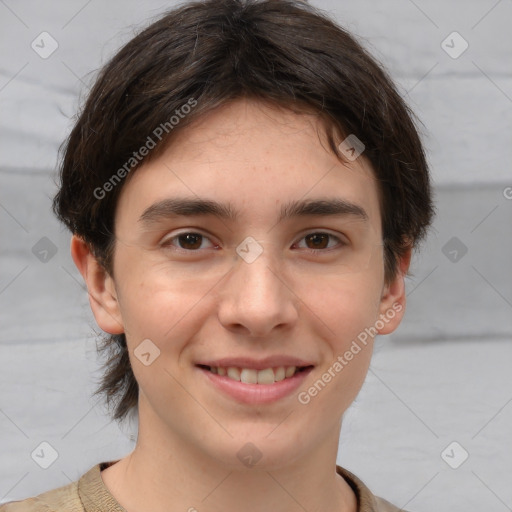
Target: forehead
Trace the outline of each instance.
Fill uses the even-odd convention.
[[[377,182],[370,164],[363,156],[352,162],[343,163],[329,150],[324,128],[318,116],[297,113],[252,100],[243,99],[228,103],[204,115],[177,133],[170,144],[159,156],[136,169],[124,186],[120,196],[117,215],[116,224],[124,219],[133,224],[151,204],[171,198],[195,196],[202,199],[210,199],[230,206],[238,222],[257,219],[271,222],[283,214],[283,206],[292,202],[312,200],[316,198],[336,198],[361,207],[368,215],[370,222],[379,228],[380,220]]]

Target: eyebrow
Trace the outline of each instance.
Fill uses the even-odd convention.
[[[239,214],[231,203],[223,204],[212,200],[204,199],[183,197],[185,198],[167,198],[157,202],[145,209],[138,221],[146,225],[150,225],[162,220],[178,216],[213,216],[233,222],[239,218]],[[359,205],[340,198],[328,198],[326,199],[304,200],[292,201],[282,206],[278,222],[295,217],[318,216],[324,217],[331,216],[352,216],[364,221],[368,221],[368,213]]]

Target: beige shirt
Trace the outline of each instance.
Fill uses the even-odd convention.
[[[76,481],[67,485],[44,493],[37,496],[19,501],[11,501],[0,506],[0,512],[127,512],[124,508],[118,503],[103,482],[100,472],[118,461],[102,462],[94,466]],[[343,477],[355,492],[358,503],[358,512],[405,512],[381,498],[374,496],[361,480],[343,468],[337,465],[337,473]]]

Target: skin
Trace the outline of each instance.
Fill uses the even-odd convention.
[[[399,325],[405,308],[404,276],[409,266],[410,250],[402,260],[394,281],[385,283],[377,180],[365,155],[344,164],[329,151],[319,119],[245,99],[226,104],[182,130],[161,155],[137,169],[122,187],[115,219],[116,240],[113,277],[106,273],[79,237],[72,237],[71,254],[89,289],[91,307],[99,326],[108,333],[126,333],[132,367],[139,386],[139,433],[134,451],[101,473],[107,488],[128,512],[181,510],[307,511],[328,510],[355,512],[357,505],[353,491],[335,469],[342,415],[357,396],[368,370],[372,349],[371,341],[306,405],[299,403],[296,395],[316,382],[351,345],[358,335],[398,303],[403,307],[378,332],[387,335]],[[237,403],[214,388],[195,366],[200,359],[245,356],[257,359],[278,353],[300,357],[316,365],[298,391],[276,402],[257,406]],[[162,199],[178,196],[206,198],[233,205],[241,214],[237,222],[205,216],[167,218],[147,226],[137,220],[148,206]],[[361,206],[368,213],[368,222],[350,217],[299,217],[276,222],[282,205],[293,200],[337,197]],[[319,231],[341,236],[349,245],[339,248],[337,238],[330,238],[324,253],[310,254],[306,249],[316,247],[304,237]],[[235,248],[250,235],[264,250],[252,264],[237,256]],[[160,356],[146,367],[134,355],[135,348],[148,338],[160,349]],[[263,454],[255,466],[245,467],[236,454],[249,441]],[[171,237],[183,232],[203,234],[195,250]]]

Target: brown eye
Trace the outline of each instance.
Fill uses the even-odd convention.
[[[200,248],[202,241],[203,236],[199,234],[195,233],[188,233],[177,236],[177,238],[180,247],[184,249],[191,250]]]
[[[338,237],[332,234],[324,232],[315,232],[307,235],[303,237],[299,243],[299,247],[308,250],[312,252],[323,252],[326,250],[332,249],[338,246],[342,246],[346,244]],[[301,242],[304,241],[304,245],[301,247]],[[330,240],[334,240],[334,243]]]
[[[198,232],[182,232],[170,237],[161,243],[161,246],[165,248],[170,248],[179,252],[200,252],[197,250],[208,248],[208,245],[205,246],[205,244],[211,243],[208,237]]]
[[[327,247],[330,235],[329,235],[325,233],[316,233],[305,236],[307,237],[304,238],[313,245],[313,246],[308,248],[317,249],[322,249]]]

